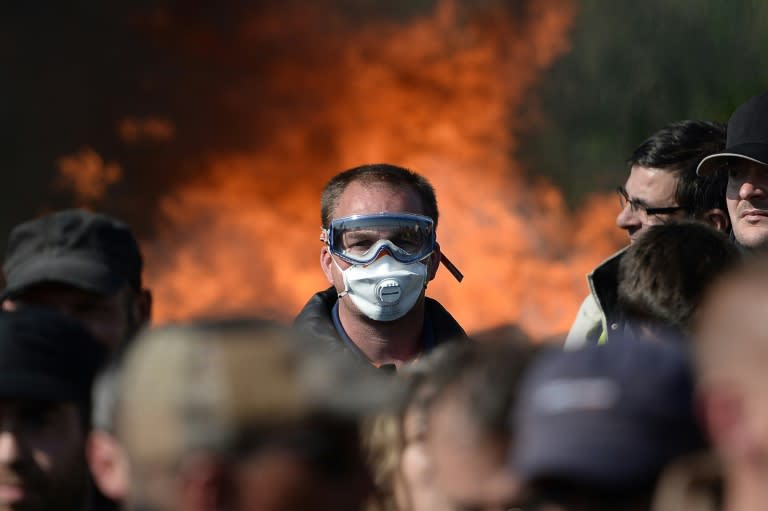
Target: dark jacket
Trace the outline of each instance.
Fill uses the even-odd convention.
[[[332,317],[332,310],[338,299],[336,289],[332,287],[313,295],[301,311],[294,321],[294,326],[314,344],[324,351],[339,353],[351,352],[339,335],[335,327]],[[429,316],[434,336],[433,348],[447,341],[467,339],[466,333],[446,309],[435,300],[427,297],[425,301],[425,314]]]

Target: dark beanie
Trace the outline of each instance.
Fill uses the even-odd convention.
[[[37,307],[25,307],[13,312],[0,312],[0,398],[21,399],[35,399],[57,401],[74,401],[80,404],[87,404],[90,399],[91,383],[106,357],[106,348],[100,343],[78,322],[55,311]]]

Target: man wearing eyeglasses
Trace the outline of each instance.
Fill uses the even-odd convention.
[[[700,220],[724,232],[729,232],[730,224],[725,201],[726,176],[718,174],[704,177],[696,175],[696,168],[702,159],[723,149],[726,136],[725,126],[719,123],[687,120],[672,123],[657,132],[635,149],[627,163],[630,173],[625,185],[617,188],[621,209],[616,220],[617,226],[627,231],[630,244],[651,226],[682,219]],[[612,332],[619,330],[623,315],[616,302],[618,283],[618,268],[623,249],[599,265],[587,277],[590,293],[582,305],[564,344],[569,348],[576,348],[585,344],[606,342]]]
[[[465,332],[449,313],[436,301],[425,297],[426,284],[433,279],[441,261],[460,282],[462,275],[441,252],[436,239],[438,212],[434,190],[425,178],[407,169],[385,164],[357,166],[330,179],[323,192],[321,206],[322,223],[320,261],[322,270],[332,287],[313,296],[295,320],[296,327],[331,350],[348,352],[362,362],[378,367],[398,367],[448,340],[467,337]]]

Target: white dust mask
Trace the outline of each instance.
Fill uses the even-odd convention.
[[[342,273],[345,289],[338,294],[340,298],[347,295],[362,313],[375,321],[390,321],[398,319],[403,316],[412,309],[426,285],[427,279],[427,265],[421,262],[407,263],[401,263],[388,254],[367,265],[353,265],[345,270],[339,268]]]

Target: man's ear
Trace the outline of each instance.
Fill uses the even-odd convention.
[[[332,271],[333,265],[333,260],[327,245],[323,245],[321,249],[320,256],[320,262],[321,268],[327,279],[330,285],[334,285],[333,275]]]
[[[151,318],[153,299],[153,297],[150,290],[142,288],[134,302],[134,312],[136,324],[140,326],[145,326],[150,322]]]
[[[718,230],[728,233],[730,231],[731,225],[729,215],[721,209],[717,208],[714,208],[707,211],[703,214],[702,219],[704,222],[709,224]]]
[[[128,492],[128,467],[124,451],[118,440],[109,433],[95,429],[89,433],[86,448],[86,455],[93,479],[98,487],[104,495],[114,500],[123,500]]]
[[[428,273],[428,281],[432,281],[435,277],[440,264],[441,258],[441,252],[439,243],[435,242],[435,249],[429,258]]]

